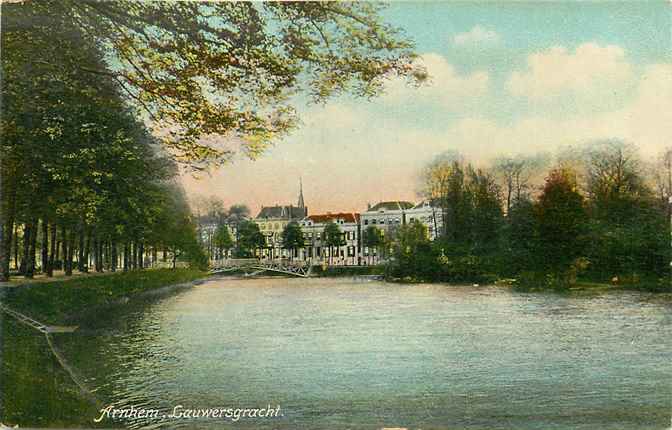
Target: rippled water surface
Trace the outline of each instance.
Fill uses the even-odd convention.
[[[343,279],[277,279],[218,279],[143,306],[131,306],[89,322],[77,335],[59,335],[58,343],[103,401],[118,407],[150,407],[171,412],[175,405],[197,408],[250,408],[280,405],[283,416],[273,419],[245,419],[234,423],[220,418],[207,420],[128,420],[131,427],[332,429],[399,427],[430,429],[668,429],[672,412],[672,306],[636,293],[614,293],[593,297],[577,297],[548,294],[521,294],[494,288],[451,287],[440,285],[401,285]]]

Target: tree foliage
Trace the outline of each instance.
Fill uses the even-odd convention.
[[[249,220],[243,220],[238,227],[238,235],[236,253],[242,257],[249,257],[254,256],[255,251],[265,246],[266,242],[265,238],[261,232],[258,225],[254,222]]]
[[[79,63],[76,54],[62,53],[66,68],[78,73],[105,75],[114,81],[132,103],[144,112],[176,158],[198,168],[225,162],[239,151],[254,159],[271,143],[286,135],[298,122],[295,106],[298,96],[321,102],[346,91],[361,97],[371,97],[381,92],[385,79],[396,76],[406,76],[417,82],[425,79],[425,72],[413,65],[412,43],[397,29],[383,22],[380,16],[381,4],[366,2],[145,2],[128,0],[98,1],[59,0],[33,0],[21,4],[3,5],[3,31],[26,29],[38,37],[47,38],[60,28],[65,38],[82,33],[105,54],[106,64]],[[59,68],[46,57],[39,60]]]
[[[20,271],[29,278],[37,268],[36,247],[42,246],[39,269],[50,275],[57,265],[71,275],[75,259],[80,271],[87,271],[90,259],[96,271],[108,270],[144,268],[149,250],[155,262],[158,247],[168,246],[165,241],[175,239],[172,250],[179,253],[196,243],[193,231],[177,231],[176,221],[187,227],[190,216],[188,210],[174,213],[172,219],[165,214],[176,206],[187,207],[180,189],[171,182],[178,169],[124,102],[116,84],[103,74],[83,73],[72,66],[72,61],[85,68],[104,68],[104,58],[98,48],[79,31],[56,22],[50,35],[33,30],[29,12],[40,6],[30,2],[26,5],[3,6],[2,23],[2,86],[3,114],[0,120],[0,168],[2,175],[0,194],[0,218],[2,226],[0,277],[6,279],[9,274],[10,247],[22,240],[23,253]],[[198,250],[190,247],[189,259],[199,260]],[[185,240],[170,237],[169,232],[174,232]],[[15,229],[22,237],[13,237]],[[188,244],[183,234],[190,235]]]
[[[288,223],[283,230],[281,234],[282,248],[289,250],[296,250],[300,248],[304,247],[304,238],[303,233],[300,226],[297,222],[293,221]]]

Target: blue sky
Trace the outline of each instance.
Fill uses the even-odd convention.
[[[343,210],[362,211],[368,202],[391,199],[418,200],[418,173],[429,160],[444,151],[459,151],[475,164],[486,166],[496,156],[556,151],[569,145],[581,145],[604,138],[618,138],[638,144],[645,159],[650,159],[672,143],[672,7],[670,2],[394,2],[384,12],[385,20],[401,28],[415,41],[420,63],[426,66],[432,78],[428,86],[415,91],[398,81],[389,82],[385,95],[371,102],[341,96],[325,106],[301,106],[302,127],[257,161],[240,160],[200,180],[186,176],[182,181],[192,194],[216,195],[229,204],[243,202],[256,211],[259,206],[294,202],[299,175],[311,213]]]

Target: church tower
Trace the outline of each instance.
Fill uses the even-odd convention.
[[[304,198],[303,194],[302,185],[302,180],[300,177],[300,186],[298,200],[297,207],[302,210],[306,214],[303,216],[307,216],[307,209],[305,206]]]

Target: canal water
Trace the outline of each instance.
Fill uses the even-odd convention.
[[[218,279],[142,306],[127,306],[87,321],[75,335],[58,335],[56,342],[104,403],[120,408],[150,408],[162,410],[158,419],[125,419],[125,424],[133,428],[378,429],[388,427],[427,429],[669,429],[672,412],[672,304],[639,293],[617,292],[593,296],[517,293],[495,287],[457,287],[441,285],[403,285],[352,279]],[[169,416],[179,404],[182,408],[280,408],[278,417],[230,419],[179,419]]]

